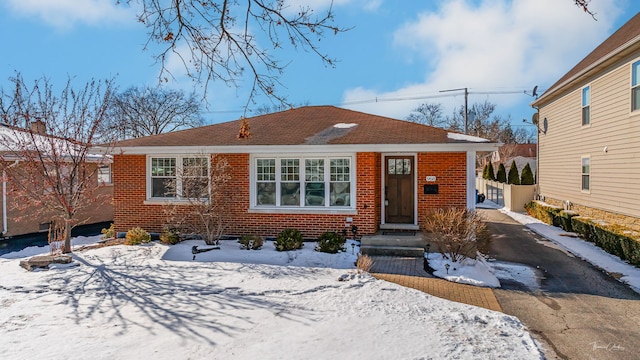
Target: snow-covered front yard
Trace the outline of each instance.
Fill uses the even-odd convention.
[[[199,254],[192,261],[191,246],[206,247],[203,242],[189,241],[173,246],[156,243],[142,246],[114,246],[74,252],[76,266],[37,272],[28,272],[18,266],[19,260],[49,249],[39,248],[8,254],[0,258],[0,339],[0,359],[139,359],[438,359],[541,359],[541,354],[531,336],[518,319],[501,313],[445,300],[356,272],[350,246],[346,253],[332,255],[315,252],[309,242],[301,251],[277,253],[270,241],[259,251],[240,250],[236,242],[224,241],[221,249]],[[74,239],[75,245],[97,241],[99,237]],[[337,281],[347,273],[349,281]]]

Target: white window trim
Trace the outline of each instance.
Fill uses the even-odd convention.
[[[188,199],[177,197],[152,197],[152,168],[151,170],[152,163],[151,158],[176,158],[176,167],[177,187],[180,188],[182,186],[180,177],[178,175],[181,171],[183,160],[185,158],[207,158],[208,172],[210,175],[211,167],[211,156],[208,154],[186,154],[182,155],[168,154],[157,154],[152,155],[147,155],[146,160],[146,199],[144,204],[166,204],[185,203],[189,203]]]
[[[250,189],[250,201],[249,212],[256,213],[317,214],[357,214],[357,192],[356,171],[357,167],[356,158],[356,154],[352,153],[310,154],[281,154],[268,154],[250,155],[250,179],[249,183]],[[328,197],[324,206],[306,206],[302,205],[304,200],[301,196],[301,205],[297,206],[275,206],[263,205],[257,206],[257,196],[256,191],[257,185],[257,159],[276,159],[276,184],[279,184],[280,176],[280,159],[299,159],[301,172],[300,174],[301,194],[303,194],[305,185],[304,172],[306,159],[325,159],[325,183],[330,184],[330,159],[343,159],[347,158],[350,159],[350,166],[349,181],[351,185],[350,190],[350,205],[341,207],[339,206],[331,206]],[[279,191],[277,185],[276,189],[277,199]]]
[[[629,109],[631,115],[636,115],[640,114],[640,104],[638,109],[633,110],[633,89],[636,88],[640,88],[640,80],[637,85],[633,86],[633,68],[634,64],[638,63],[638,70],[640,73],[640,59],[636,59],[636,60],[630,62],[629,64],[630,68],[629,70],[630,78],[629,76],[630,82],[629,81],[630,90],[629,94],[630,98]]]
[[[591,99],[592,97],[591,84],[589,84],[581,88],[580,92],[581,112],[580,111],[581,126],[584,128],[591,127],[592,120],[591,111],[591,103],[592,103]],[[589,123],[585,124],[584,122],[583,113],[585,107],[589,107]],[[589,90],[589,96],[588,101],[586,105],[583,104],[584,90],[588,88]]]
[[[583,155],[585,156],[581,156],[580,165],[580,189],[582,193],[585,193],[590,194],[592,186],[592,169],[591,156],[589,155]],[[588,172],[589,180],[589,189],[583,189],[582,186],[582,177],[586,174],[582,172],[583,160],[584,159],[588,159],[589,161],[589,174]]]
[[[112,165],[110,164],[103,164],[98,166],[97,174],[98,180],[98,184],[104,186],[113,186],[113,178]],[[100,169],[102,168],[104,167],[108,168],[109,174],[108,172],[109,180],[107,181],[102,181],[100,178]]]

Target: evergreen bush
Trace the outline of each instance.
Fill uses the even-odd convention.
[[[240,247],[241,249],[250,250],[259,250],[263,246],[264,242],[263,238],[259,236],[255,235],[243,235],[238,241],[239,244],[240,242]]]
[[[497,174],[496,175],[496,181],[500,182],[501,183],[506,183],[507,181],[506,174],[506,170],[504,164],[500,163]]]
[[[487,178],[488,180],[495,181],[496,179],[495,171],[494,170],[493,166],[491,162],[488,163]]]
[[[303,246],[303,237],[300,231],[296,229],[285,229],[280,233],[279,233],[274,242],[274,247],[275,245],[277,251],[285,251],[301,249]]]
[[[124,244],[127,245],[137,245],[145,243],[149,243],[151,241],[151,237],[149,233],[141,228],[137,227],[127,231]]]
[[[164,228],[160,235],[160,241],[165,244],[174,245],[180,242],[180,233],[179,229],[173,228]]]
[[[101,231],[102,234],[101,239],[111,239],[116,237],[116,233],[113,222],[108,229],[103,228]]]
[[[511,184],[516,185],[520,185],[520,177],[515,161],[512,161],[509,172],[508,173],[508,183]]]
[[[529,163],[527,163],[523,169],[522,171],[520,183],[523,185],[534,185],[535,181],[533,173]]]
[[[326,232],[320,235],[318,239],[318,244],[315,250],[321,252],[329,253],[334,254],[345,250],[345,246],[346,238],[339,233],[330,231],[331,232]]]

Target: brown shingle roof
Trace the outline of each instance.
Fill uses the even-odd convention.
[[[619,29],[597,47],[555,83],[543,94],[542,98],[557,90],[566,82],[570,80],[574,77],[587,70],[592,66],[618,51],[622,50],[622,46],[637,38],[640,34],[640,11]],[[535,105],[538,101],[534,101]]]
[[[116,144],[117,147],[160,146],[234,146],[257,145],[348,144],[416,144],[439,143],[459,143],[464,141],[450,139],[446,130],[419,124],[344,109],[331,106],[308,106],[255,117],[248,119],[252,135],[249,139],[237,140],[241,120],[222,123],[169,133],[122,141]],[[336,124],[357,124],[355,127],[343,126],[335,127]]]

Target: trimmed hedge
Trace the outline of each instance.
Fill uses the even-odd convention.
[[[549,205],[538,201],[532,201],[524,206],[528,214],[548,224],[560,227],[564,230],[577,233],[583,239],[593,243],[612,255],[615,255],[635,266],[640,266],[640,233],[632,231],[619,225],[615,225],[580,216],[576,213],[572,211],[565,211],[558,207]]]
[[[553,206],[534,200],[524,206],[528,214],[550,225],[556,226],[560,226],[560,221],[555,219],[559,216],[559,214],[562,210],[560,207]]]
[[[629,230],[621,226],[597,221],[589,218],[576,216],[572,218],[572,225],[575,231],[582,238],[600,247],[609,253],[617,256],[633,265],[640,266],[640,233]]]

